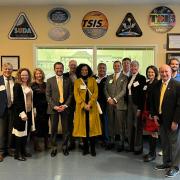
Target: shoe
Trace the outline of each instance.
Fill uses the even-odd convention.
[[[32,154],[27,152],[25,152],[24,155],[26,157],[32,157]]]
[[[21,161],[26,161],[27,159],[23,156],[18,155],[14,155],[14,159]]]
[[[120,152],[124,151],[124,147],[122,146],[118,146],[117,148],[117,152]]]
[[[84,156],[88,154],[89,154],[89,150],[83,150],[82,155]]]
[[[67,147],[66,146],[66,145],[62,147],[62,151],[65,156],[68,156],[69,155],[69,151]]]
[[[166,172],[165,177],[169,177],[170,178],[171,177],[175,177],[178,173],[179,175],[179,171],[180,172],[178,167],[173,167],[171,168]]]
[[[155,170],[164,170],[168,168],[170,168],[170,166],[169,165],[161,164],[162,165],[157,165],[155,168]]]
[[[4,158],[3,155],[0,155],[0,162],[3,162]]]
[[[143,157],[144,161],[145,162],[149,162],[155,160],[156,156],[157,155],[146,154],[148,155],[146,155]]]
[[[114,148],[114,144],[112,143],[107,143],[105,150],[110,150]]]
[[[57,154],[57,149],[55,149],[51,151],[51,157],[55,157]]]
[[[96,155],[96,151],[94,150],[92,151],[91,152],[91,156],[95,157]]]
[[[71,142],[68,147],[69,152],[70,151],[74,150],[76,146],[75,147],[75,142]]]

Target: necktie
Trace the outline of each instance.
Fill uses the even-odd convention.
[[[7,78],[7,86],[6,90],[8,103],[8,107],[11,107],[12,104],[11,99],[10,84],[9,80],[11,79]]]
[[[166,89],[167,86],[166,83],[162,83],[161,91],[160,96],[159,110],[159,114],[163,113],[162,112],[162,103]]]
[[[114,72],[113,81],[116,82],[116,79],[117,73],[115,73]]]
[[[63,92],[63,80],[60,76],[60,78],[58,78],[58,87],[60,96],[59,101],[61,103],[65,102],[64,101]]]

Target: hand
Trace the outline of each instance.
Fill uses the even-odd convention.
[[[59,107],[60,106],[54,106],[54,110],[58,111]]]
[[[28,119],[27,115],[25,118],[25,116],[20,118],[24,121],[27,121]]]
[[[58,112],[63,112],[64,111],[66,107],[64,105],[61,105],[60,107],[59,105]]]
[[[159,117],[158,116],[154,116],[154,121],[157,127],[158,126],[159,127],[160,126],[159,121],[158,123]]]
[[[90,104],[86,104],[85,107],[85,108],[88,112],[89,110],[90,112],[91,106]]]
[[[107,102],[111,105],[115,105],[114,100],[111,98],[109,98]]]
[[[171,126],[171,130],[174,131],[176,131],[178,127],[178,124],[176,122],[172,122]]]

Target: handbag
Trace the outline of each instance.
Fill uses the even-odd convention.
[[[97,107],[99,114],[103,114],[101,107],[98,101],[96,101]],[[90,95],[92,95],[91,91],[89,89],[82,79],[80,78],[83,84],[84,85],[85,85]]]
[[[142,113],[142,119],[144,123],[143,122],[144,129],[145,131],[152,132],[158,131],[159,128],[158,127],[155,123],[154,119],[150,117],[150,113],[147,109],[146,101],[145,99],[144,109]],[[147,100],[147,96],[146,94],[146,98]]]

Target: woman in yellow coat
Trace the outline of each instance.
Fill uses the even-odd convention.
[[[73,136],[78,137],[82,137],[83,145],[83,155],[85,155],[89,153],[89,141],[90,143],[91,156],[96,156],[95,145],[95,136],[101,135],[101,127],[98,109],[97,108],[97,103],[96,105],[98,94],[98,87],[96,81],[92,76],[92,71],[90,67],[86,64],[80,64],[77,69],[77,80],[75,80],[74,87],[74,95],[76,103],[76,108],[75,112],[74,125]]]

